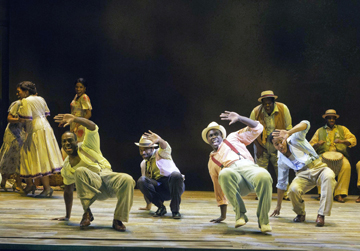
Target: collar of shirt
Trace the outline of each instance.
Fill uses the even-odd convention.
[[[333,128],[330,128],[326,123],[324,127],[326,130],[332,130],[337,128],[337,127],[336,123]]]

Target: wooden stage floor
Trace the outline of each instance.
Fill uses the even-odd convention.
[[[257,223],[256,212],[257,202],[254,195],[244,197],[248,212],[249,222],[241,228],[234,229],[234,212],[229,204],[227,218],[223,223],[215,224],[208,221],[218,217],[220,211],[216,204],[213,192],[188,191],[183,194],[181,206],[182,220],[173,220],[169,211],[165,217],[155,218],[150,215],[157,209],[153,206],[151,212],[138,210],[139,207],[146,205],[139,190],[135,190],[134,202],[131,213],[126,232],[117,232],[111,228],[115,199],[95,202],[91,208],[95,219],[87,230],[80,230],[79,223],[83,213],[79,199],[74,196],[74,202],[71,221],[67,222],[60,222],[49,219],[65,215],[62,191],[55,191],[52,199],[37,199],[30,197],[23,197],[13,192],[0,192],[0,250],[99,250],[103,251],[112,250],[200,250],[213,250],[217,249],[228,250],[244,249],[255,250],[360,250],[360,204],[355,203],[356,196],[349,196],[344,204],[334,202],[332,216],[326,218],[326,224],[323,228],[315,227],[315,220],[319,204],[314,195],[305,195],[307,210],[307,219],[305,223],[293,223],[294,214],[289,201],[284,201],[280,217],[270,219],[273,231],[267,234],[262,234],[259,230]],[[271,213],[275,207],[277,194],[273,194]],[[168,210],[169,202],[165,202]]]

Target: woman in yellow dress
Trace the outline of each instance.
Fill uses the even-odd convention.
[[[92,112],[91,114],[92,106],[90,100],[90,99],[86,93],[86,87],[87,87],[85,79],[81,78],[80,78],[76,80],[75,85],[75,90],[76,94],[70,105],[71,107],[71,114],[77,117],[83,117],[87,119],[91,118]],[[82,142],[84,138],[84,136],[85,128],[82,126],[76,123],[72,123],[70,126],[70,131],[75,133],[77,137],[77,142]]]
[[[33,183],[33,179],[40,178],[43,185],[44,189],[40,194],[34,197],[43,198],[48,198],[52,196],[53,191],[49,183],[49,176],[61,170],[63,163],[60,150],[52,128],[46,118],[50,113],[46,102],[42,97],[38,96],[35,84],[29,81],[25,81],[18,84],[17,89],[18,96],[22,98],[19,110],[19,116],[20,120],[25,122],[25,129],[26,137],[23,145],[20,151],[20,177],[26,179],[27,186],[24,190],[25,195],[32,191],[33,195],[35,191],[35,186]]]

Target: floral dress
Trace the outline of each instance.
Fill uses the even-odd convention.
[[[8,123],[8,124],[5,130],[3,140],[3,144],[0,150],[0,173],[4,174],[8,174],[19,173],[20,167],[20,150],[25,138],[24,125],[23,123]],[[10,105],[8,112],[14,117],[18,117],[18,113],[21,102],[19,99]]]
[[[50,116],[50,112],[44,99],[39,96],[31,96],[28,97],[21,100],[21,105],[19,111],[19,117],[26,120],[25,131],[27,136],[23,145],[20,151],[20,177],[25,178],[36,178],[46,176],[60,171],[63,165],[63,162],[60,150],[52,128],[45,116]]]
[[[90,98],[84,93],[78,98],[74,98],[70,105],[71,109],[71,114],[77,117],[84,117],[86,113],[86,110],[92,110],[92,106],[90,100]],[[74,132],[77,136],[77,138],[78,142],[82,142],[84,138],[85,128],[82,126],[75,123],[70,124],[70,131]],[[76,131],[74,131],[77,124],[77,126],[78,126]]]

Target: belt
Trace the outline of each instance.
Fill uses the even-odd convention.
[[[318,162],[322,162],[319,158],[312,161],[312,162],[306,165],[302,168],[300,170],[296,171],[296,173],[307,170],[308,169],[310,169],[314,167],[318,164],[320,163]]]

